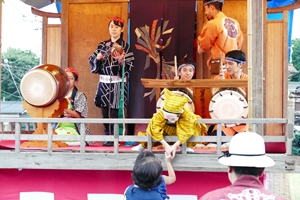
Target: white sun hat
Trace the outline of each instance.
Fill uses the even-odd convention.
[[[276,164],[273,159],[265,155],[265,144],[263,138],[259,134],[252,132],[241,132],[232,137],[229,146],[229,151],[219,158],[219,163],[228,166],[251,167],[255,167],[259,168],[270,167]]]

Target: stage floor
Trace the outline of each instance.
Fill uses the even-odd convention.
[[[103,146],[103,142],[96,142],[91,145],[85,147],[85,151],[98,152],[111,152],[115,151],[113,146],[111,147]],[[65,147],[53,148],[53,151],[80,151],[80,147],[78,143],[74,143],[67,147]],[[0,149],[15,149],[15,141],[13,140],[4,140],[0,141]],[[197,145],[194,149],[195,153],[215,153],[216,149],[204,147],[197,147]],[[132,146],[126,146],[122,145],[125,143],[120,143],[119,148],[119,152],[124,152],[129,153],[127,152],[132,152],[131,150]],[[20,147],[20,149],[27,150],[47,150],[47,148],[45,147]],[[161,145],[157,147],[153,147],[152,151],[155,152],[164,152],[164,150]],[[27,142],[25,141],[21,141],[21,145],[23,142]],[[223,149],[221,150],[227,150],[227,148]],[[178,151],[179,153],[179,148]]]

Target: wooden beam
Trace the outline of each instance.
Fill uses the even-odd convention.
[[[45,12],[37,9],[33,7],[31,7],[31,12],[35,15],[43,17],[54,18],[61,18],[61,13],[55,13]]]
[[[300,2],[299,0],[294,3],[286,6],[285,6],[274,8],[267,8],[267,14],[276,13],[280,13],[284,11],[288,11],[298,9],[300,8]]]
[[[248,80],[234,79],[231,80],[227,79],[223,80],[215,79],[200,79],[184,80],[160,79],[153,79],[141,78],[142,84],[143,84],[145,88],[183,88],[187,87],[202,88],[232,88],[247,87],[248,85]]]
[[[0,153],[0,168],[13,169],[20,169],[24,168],[31,169],[59,169],[102,170],[132,170],[137,154],[136,152],[119,154],[98,152],[99,153],[92,152],[83,154],[79,152],[54,152],[50,154],[46,152],[24,152],[16,154],[15,152],[2,150]],[[184,155],[178,152],[172,162],[175,171],[182,171],[227,172],[227,167],[218,163],[218,159],[219,155],[211,153],[203,153],[205,154],[198,153],[188,154]],[[282,154],[269,154],[269,156],[275,160],[276,165],[273,167],[266,168],[266,172],[279,173],[300,173],[300,156],[286,156]],[[162,160],[163,160],[164,156],[163,152],[154,154]],[[166,169],[165,163],[163,162],[164,169]]]

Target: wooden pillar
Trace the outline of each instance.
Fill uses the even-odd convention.
[[[264,118],[264,92],[263,88],[264,60],[264,26],[263,26],[265,19],[265,5],[263,0],[248,0],[248,29],[247,33],[248,37],[248,73],[249,77],[248,84],[248,97],[249,111],[248,118]],[[256,126],[256,132],[263,134],[263,125],[261,124]]]
[[[124,35],[125,42],[127,39],[128,0],[64,0],[62,3],[62,19],[61,62],[61,67],[64,68],[71,67],[77,70],[80,74],[79,78],[78,87],[79,91],[84,92],[88,99],[88,111],[89,109],[88,118],[101,118],[100,109],[94,105],[94,99],[99,79],[99,75],[93,74],[90,72],[90,68],[88,60],[89,56],[93,53],[100,42],[111,38],[110,37],[108,29],[108,24],[110,19],[115,16],[118,16],[125,20]],[[103,128],[101,124],[88,124],[93,134],[103,134]]]
[[[41,63],[44,64],[53,64],[59,66],[60,66],[61,58],[61,25],[59,24],[55,25],[51,24],[48,24],[48,18],[61,18],[61,14],[59,13],[52,13],[41,11],[37,9],[32,7],[31,10],[33,14],[42,17],[42,52]]]

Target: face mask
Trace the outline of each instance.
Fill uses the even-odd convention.
[[[177,114],[171,113],[164,111],[163,112],[164,116],[167,121],[168,119],[168,122],[172,123],[176,123],[174,122],[178,121],[179,117],[180,117],[181,113]]]

